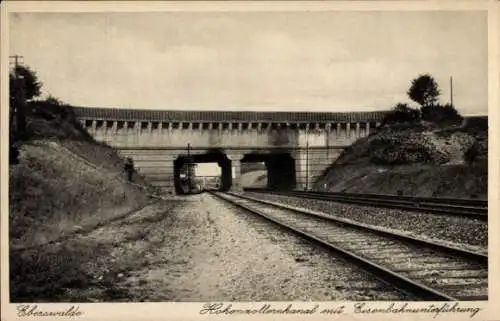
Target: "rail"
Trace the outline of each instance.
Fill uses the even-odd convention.
[[[483,300],[487,298],[487,255],[416,238],[370,225],[353,222],[326,214],[259,199],[241,194],[216,192],[212,194],[236,206],[265,218],[308,239],[317,244],[333,251],[372,273],[378,278],[394,286],[403,292],[424,300],[452,300]]]
[[[372,194],[308,191],[300,191],[296,190],[286,191],[273,190],[264,188],[245,188],[244,191],[251,192],[269,193],[273,194],[321,200],[373,206],[380,207],[392,208],[431,213],[458,216],[487,221],[488,217],[488,204],[486,200],[466,199],[444,198],[418,197],[393,195],[379,194]]]

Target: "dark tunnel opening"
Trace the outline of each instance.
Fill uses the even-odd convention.
[[[243,163],[260,162],[264,162],[267,170],[267,188],[277,190],[293,190],[296,186],[296,180],[295,159],[288,153],[278,153],[266,154],[253,153],[249,154],[246,154],[241,161]]]
[[[232,182],[232,170],[231,161],[223,152],[216,150],[203,154],[179,155],[174,161],[174,185],[176,194],[187,194],[191,193],[190,186],[186,186],[192,182],[182,179],[181,175],[186,168],[186,164],[201,163],[217,163],[221,169],[221,173],[219,191],[227,191],[231,188]]]

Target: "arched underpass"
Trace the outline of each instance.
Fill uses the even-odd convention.
[[[220,191],[227,191],[231,188],[232,182],[232,170],[231,161],[226,154],[218,150],[214,150],[204,154],[183,155],[179,155],[174,161],[174,182],[175,190],[177,194],[183,194],[185,193],[181,186],[181,170],[185,164],[190,163],[216,163],[220,166],[221,170],[221,180]]]
[[[264,162],[267,169],[267,188],[281,190],[287,190],[294,189],[296,185],[295,159],[288,153],[270,153],[266,154],[262,153],[251,153],[249,154],[245,154],[241,161],[242,163],[259,162]]]

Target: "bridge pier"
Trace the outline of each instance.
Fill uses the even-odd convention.
[[[242,191],[241,176],[241,162],[238,158],[238,160],[232,160],[231,164],[232,168],[232,178],[231,191]]]

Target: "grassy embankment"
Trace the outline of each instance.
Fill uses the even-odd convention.
[[[39,103],[30,103],[27,118],[28,138],[19,143],[19,164],[9,165],[9,218],[11,301],[16,302],[33,299],[52,300],[62,294],[62,287],[84,287],[88,278],[85,271],[85,265],[92,261],[98,254],[105,255],[105,249],[100,249],[91,244],[68,245],[63,241],[56,246],[43,246],[43,244],[63,238],[76,232],[88,230],[142,207],[150,202],[150,195],[155,191],[146,185],[141,176],[135,175],[135,184],[128,183],[123,172],[123,160],[116,151],[104,144],[98,143],[81,127],[68,107]],[[21,250],[32,246],[33,250]]]
[[[472,119],[461,126],[441,127],[423,122],[417,125],[396,125],[382,127],[369,136],[358,140],[346,150],[318,180],[315,187],[321,190],[326,182],[328,191],[343,192],[395,194],[434,197],[487,198],[488,170],[488,129],[487,118],[482,119]]]

